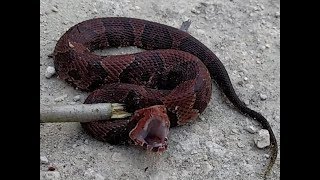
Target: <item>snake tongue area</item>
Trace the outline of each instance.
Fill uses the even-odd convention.
[[[156,152],[164,152],[167,148],[167,138],[169,131],[170,123],[169,119],[167,115],[165,106],[161,105],[156,105],[150,107],[137,110],[131,119],[132,122],[137,122],[135,127],[130,131],[129,136],[136,144],[141,146],[148,150]]]

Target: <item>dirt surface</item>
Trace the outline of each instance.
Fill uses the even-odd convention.
[[[154,0],[127,0],[123,1],[109,0],[76,0],[72,1],[54,0],[41,0],[40,17],[40,93],[41,105],[81,104],[88,94],[74,89],[54,76],[50,78],[46,77],[47,66],[53,66],[53,60],[47,57],[52,52],[59,37],[69,28],[79,22],[95,17],[118,16],[134,17],[158,22],[179,28],[183,21],[190,19],[192,23],[188,32],[209,47],[219,57],[226,67],[237,93],[249,107],[262,113],[270,122],[280,145],[280,0],[216,0],[212,1],[196,0],[173,0],[162,2]],[[41,132],[40,137],[42,162],[40,166],[41,179],[64,179],[68,180],[107,179],[148,179],[152,180],[171,179],[206,179],[225,180],[234,179],[259,180],[268,160],[268,150],[258,149],[254,143],[254,138],[257,133],[251,133],[246,130],[251,126],[260,129],[258,123],[242,115],[232,107],[214,84],[213,89],[212,99],[208,107],[198,120],[190,125],[171,129],[169,136],[169,148],[163,155],[157,155],[146,152],[132,146],[113,146],[98,141],[90,137],[83,131],[78,123],[60,124],[40,124]],[[279,179],[280,175],[280,153],[269,179]],[[133,47],[126,50],[110,50],[111,54],[133,52]],[[48,171],[48,167],[54,167],[56,171]]]

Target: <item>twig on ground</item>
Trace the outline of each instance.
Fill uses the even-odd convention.
[[[74,105],[54,106],[50,107],[42,106],[40,108],[40,123],[50,123],[59,122],[57,123],[66,122],[87,122],[101,120],[108,120],[128,117],[132,115],[129,113],[124,111],[124,105],[117,103],[100,103],[98,104],[86,104]]]

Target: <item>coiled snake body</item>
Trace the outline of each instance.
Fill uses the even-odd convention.
[[[93,92],[86,98],[85,103],[115,102],[125,104],[128,111],[134,113],[131,118],[119,119],[112,121],[98,121],[86,123],[82,123],[82,127],[91,135],[99,140],[115,144],[131,141],[153,151],[164,151],[167,147],[167,137],[169,128],[187,123],[195,119],[206,107],[210,100],[211,92],[212,78],[230,101],[241,112],[260,122],[263,128],[269,130],[271,143],[271,159],[267,169],[268,172],[274,163],[277,155],[277,142],[273,132],[267,120],[260,114],[250,109],[239,99],[234,90],[226,70],[222,63],[211,50],[189,34],[178,29],[165,25],[140,19],[120,17],[109,17],[105,18],[96,18],[79,23],[72,27],[59,39],[53,54],[55,68],[59,77],[78,89]],[[99,56],[93,53],[94,50],[112,47],[123,47],[125,46],[135,46],[149,51],[133,54],[110,56]]]

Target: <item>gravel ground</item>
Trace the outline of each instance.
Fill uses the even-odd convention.
[[[177,27],[185,20],[191,19],[192,23],[188,32],[207,45],[224,63],[236,90],[241,99],[250,107],[262,113],[270,122],[280,145],[280,0],[216,0],[212,1],[196,0],[173,0],[161,2],[154,0],[127,0],[123,1],[109,0],[76,0],[72,1],[54,0],[41,0],[40,11],[40,96],[41,104],[48,105],[77,104],[82,103],[88,94],[75,90],[55,77],[52,67],[54,62],[46,56],[52,53],[57,40],[66,30],[78,22],[95,17],[116,16],[123,16],[140,18],[150,20]],[[260,128],[257,122],[243,116],[235,110],[221,93],[214,84],[212,98],[208,107],[198,120],[190,125],[171,129],[169,137],[169,148],[163,155],[156,155],[142,151],[132,146],[113,146],[98,141],[85,134],[78,123],[58,124],[40,124],[41,131],[40,172],[41,179],[72,179],[81,180],[94,179],[98,180],[107,179],[149,179],[153,180],[168,179],[234,179],[257,180],[261,179],[260,175],[268,161],[268,151],[257,148],[254,142]],[[280,153],[270,176],[270,179],[280,179]],[[107,51],[108,54],[134,52],[134,48]]]

